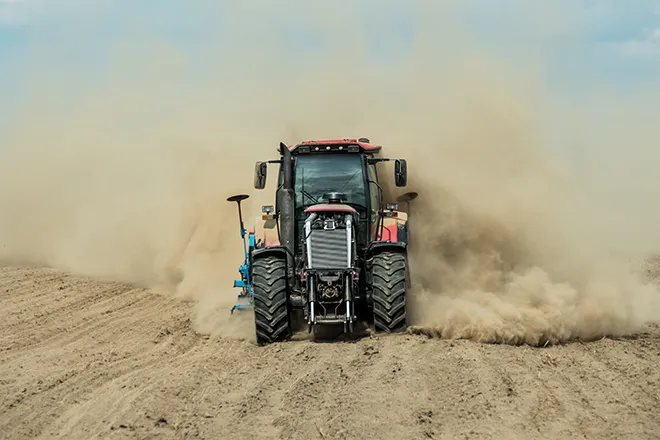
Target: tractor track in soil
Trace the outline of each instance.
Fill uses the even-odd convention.
[[[304,340],[258,347],[249,342],[211,339],[195,334],[189,320],[192,304],[119,283],[103,282],[46,269],[0,267],[0,439],[207,439],[230,438],[253,439],[423,439],[485,439],[490,438],[525,439],[628,438],[638,440],[660,437],[660,329],[654,325],[635,337],[537,349],[429,339],[413,335],[369,337],[351,342],[321,343]]]

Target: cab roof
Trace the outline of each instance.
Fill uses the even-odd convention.
[[[293,153],[307,153],[315,151],[344,151],[366,153],[376,153],[380,151],[383,146],[370,143],[369,139],[363,138],[347,138],[343,139],[308,140],[295,144],[288,145],[289,150]]]

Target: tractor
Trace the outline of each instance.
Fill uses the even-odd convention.
[[[279,164],[275,205],[263,206],[254,229],[246,231],[240,203],[250,196],[244,194],[228,197],[227,201],[237,203],[245,259],[239,270],[242,279],[234,281],[234,287],[242,289],[239,298],[248,301],[236,305],[231,309],[253,309],[257,343],[261,345],[288,340],[299,330],[304,329],[318,335],[329,329],[335,334],[353,334],[359,322],[373,328],[376,332],[395,333],[407,330],[406,297],[410,281],[407,252],[409,234],[407,213],[399,210],[399,203],[408,203],[418,195],[411,191],[398,197],[395,203],[385,203],[383,187],[379,181],[377,163],[394,160],[394,182],[397,187],[407,186],[407,164],[405,159],[391,159],[379,157],[381,146],[370,143],[368,138],[307,141],[292,145],[279,144],[280,159],[256,162],[254,173],[254,188],[265,189],[268,164]]]

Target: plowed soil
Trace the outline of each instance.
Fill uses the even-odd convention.
[[[654,326],[631,338],[540,348],[516,347],[430,339],[418,335],[372,336],[355,341],[328,343],[300,340],[261,348],[244,341],[206,338],[193,332],[189,318],[192,304],[123,284],[85,279],[49,269],[0,268],[0,437],[4,439],[331,439],[537,439],[660,439],[660,329]]]

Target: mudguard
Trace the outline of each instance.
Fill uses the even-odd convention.
[[[288,251],[287,251],[286,247],[280,245],[276,245],[272,246],[264,247],[256,249],[252,252],[251,260],[253,261],[257,259],[272,255],[282,255],[285,259]]]
[[[379,229],[380,234],[376,237],[376,241],[389,241],[397,243],[408,243],[408,218],[407,213],[404,212],[394,211],[395,215],[396,216],[388,217],[383,218],[383,226],[382,231]]]
[[[277,222],[274,220],[263,220],[261,216],[257,216],[255,219],[254,226],[251,232],[254,232],[256,247],[259,248],[280,245],[277,232]]]
[[[403,253],[407,253],[407,243],[403,242],[377,241],[373,241],[375,242],[370,243],[366,250],[367,259],[379,252],[384,250],[393,251],[397,251]]]

